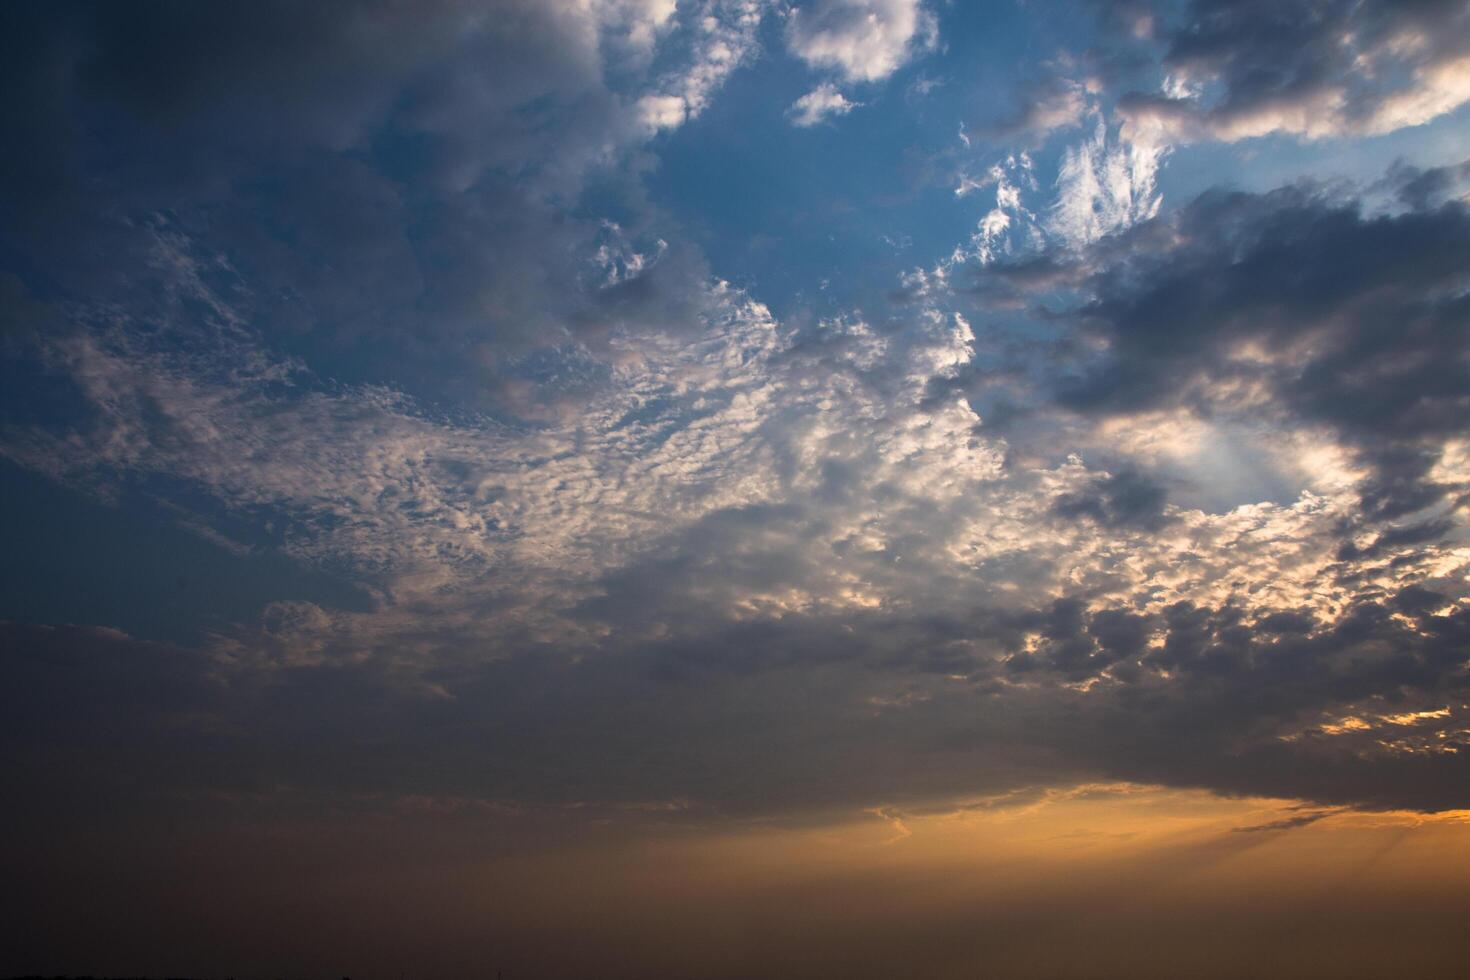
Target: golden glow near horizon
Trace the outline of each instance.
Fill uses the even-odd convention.
[[[1443,845],[1463,837],[1456,847],[1463,858],[1470,858],[1470,812],[1370,811],[1267,798],[1227,798],[1210,793],[1124,783],[1090,783],[1073,787],[1023,792],[940,804],[874,807],[855,817],[810,826],[758,829],[675,845],[728,865],[736,876],[799,867],[886,867],[940,865],[952,869],[1002,858],[1061,869],[1191,854],[1201,847],[1213,846],[1208,864],[1216,872],[1279,873],[1293,864],[1332,854],[1328,863],[1343,872],[1350,868],[1355,850],[1371,854],[1382,872],[1452,870],[1441,853],[1422,867],[1409,846],[1399,860],[1383,866],[1377,848],[1388,837],[1401,843],[1410,831]]]
[[[1084,977],[1388,976],[1392,965],[1442,970],[1456,918],[1470,911],[1470,812],[1374,812],[1263,798],[1236,798],[1125,783],[1095,783],[939,804],[874,807],[864,812],[706,832],[667,828],[604,848],[524,857],[484,868],[483,897],[514,884],[515,900],[493,899],[486,914],[536,935],[567,918],[600,922],[589,947],[650,966],[648,975],[735,976],[746,970],[773,976]]]

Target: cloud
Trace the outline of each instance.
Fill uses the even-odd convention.
[[[787,115],[793,126],[800,128],[808,128],[826,120],[845,115],[862,104],[849,101],[832,83],[824,83],[815,89],[799,98],[788,110]]]
[[[905,64],[916,51],[933,48],[937,43],[937,22],[920,0],[813,0],[792,11],[786,26],[786,41],[789,52],[814,67],[834,70],[847,82],[875,82],[888,77]]]
[[[994,186],[994,205],[978,222],[968,242],[958,247],[927,275],[944,280],[969,262],[986,268],[1005,259],[984,284],[995,303],[1005,303],[1006,281],[1045,278],[1055,285],[1074,273],[1075,260],[1064,258],[1068,250],[1080,249],[1155,217],[1164,205],[1157,178],[1171,147],[1151,139],[1130,139],[1126,126],[1111,125],[1102,114],[1094,111],[1092,134],[1063,150],[1050,200],[1045,200],[1034,162],[1029,152],[1009,153],[979,178],[961,170],[955,196],[966,197]]]
[[[34,258],[60,290],[140,311],[148,305],[152,225],[211,241],[210,276],[234,279],[233,311],[281,351],[350,383],[390,385],[428,404],[529,421],[566,413],[609,375],[607,337],[634,321],[683,333],[699,321],[708,270],[697,248],[684,241],[661,249],[660,216],[637,187],[643,141],[701,115],[727,78],[756,51],[755,32],[769,5],[732,0],[680,6],[665,2],[535,3],[500,0],[490,6],[438,3],[404,19],[389,4],[324,4],[305,17],[281,5],[265,4],[244,21],[230,11],[160,3],[126,18],[105,7],[82,7],[73,13],[7,10],[8,36],[34,38],[26,58],[6,59],[5,71],[46,113],[12,105],[0,111],[7,138],[33,146],[46,166],[15,171],[0,189],[8,247]],[[621,211],[616,232],[574,204],[594,179]],[[612,237],[620,251],[649,257],[638,273],[609,283],[602,259]],[[579,363],[550,383],[548,367],[562,351]]]
[[[1080,320],[1106,344],[1106,352],[1059,388],[1061,402],[1083,412],[1129,413],[1165,406],[1193,405],[1204,411],[1287,412],[1301,425],[1326,425],[1337,432],[1374,473],[1361,491],[1370,516],[1398,517],[1432,505],[1454,490],[1429,476],[1446,440],[1460,432],[1469,377],[1456,352],[1466,340],[1463,310],[1464,264],[1470,244],[1470,215],[1458,200],[1433,209],[1369,217],[1354,203],[1310,187],[1293,187],[1267,194],[1209,193],[1167,220],[1168,248],[1121,253],[1093,272],[1094,299],[1079,311]],[[1385,321],[1397,324],[1391,340],[1380,328]]]
[[[1015,116],[996,125],[976,127],[981,131],[996,139],[1005,140],[1023,139],[1032,144],[1042,141],[1054,132],[1081,126],[1089,107],[1086,86],[1060,75],[1055,75],[1041,83],[1028,87],[1022,94],[1022,108]]]
[[[1163,200],[1156,187],[1157,174],[1168,147],[1150,140],[1130,139],[1126,134],[1110,141],[1107,124],[1099,118],[1092,138],[1065,150],[1057,178],[1057,197],[1048,219],[1048,231],[1068,244],[1083,245],[1152,217],[1158,213]]]
[[[1167,488],[1145,475],[1133,470],[1125,470],[1120,473],[1101,475],[1082,490],[1063,494],[1054,505],[1054,510],[1062,517],[1085,518],[1107,525],[1134,525],[1156,530],[1165,522],[1164,509],[1167,496]]]
[[[1265,823],[1234,828],[1235,833],[1272,833],[1296,829],[1307,826],[1333,815],[1329,812],[1316,812],[1287,817]]]
[[[1456,165],[1435,167],[1424,169],[1401,163],[1395,164],[1388,175],[1387,183],[1403,204],[1411,209],[1423,211],[1436,207],[1454,198],[1464,199],[1470,192],[1470,161]]]
[[[688,119],[688,103],[682,95],[647,95],[640,99],[637,105],[639,123],[650,135],[662,130],[678,128]]]
[[[5,625],[2,696],[48,704],[54,723],[8,703],[7,747],[55,738],[60,766],[27,769],[35,788],[76,760],[129,799],[272,798],[280,786],[316,786],[308,810],[382,797],[464,808],[782,814],[1111,777],[1374,806],[1466,806],[1464,502],[1470,483],[1464,298],[1470,227],[1456,168],[1391,175],[1385,212],[1314,184],[1255,194],[1214,190],[1164,214],[1155,183],[1162,147],[1101,124],[1064,155],[1053,207],[1026,153],[960,186],[966,195],[994,192],[971,238],[894,302],[782,315],[724,280],[650,200],[643,140],[698,116],[730,73],[755,55],[757,5],[508,4],[486,18],[452,7],[391,53],[399,19],[303,27],[315,59],[286,45],[281,72],[312,91],[281,118],[257,115],[287,84],[258,67],[289,21],[268,8],[253,34],[223,12],[182,17],[186,47],[148,64],[125,25],[89,17],[57,29],[86,59],[71,63],[43,43],[21,73],[63,122],[10,108],[9,132],[48,137],[41,156],[65,164],[7,192],[6,254],[28,259],[0,283],[6,392],[0,438],[5,458],[108,504],[145,496],[200,538],[257,549],[356,589],[266,590],[183,649],[87,627]],[[926,42],[928,15],[918,4],[810,4],[786,24],[793,51],[851,83],[886,77]],[[201,165],[188,180],[145,172],[162,145]],[[98,706],[130,662],[146,686]],[[224,93],[196,104],[181,82]]]
[[[1131,94],[1120,103],[1120,110],[1137,132],[1163,131],[1172,140],[1215,139],[1233,141],[1282,132],[1308,139],[1377,135],[1426,123],[1470,102],[1470,12],[1460,0],[1333,2],[1235,2],[1195,0],[1164,36],[1164,60],[1175,94]]]
[[[691,15],[693,42],[688,63],[680,70],[665,74],[657,83],[656,92],[642,97],[636,107],[639,124],[647,135],[676,127],[699,116],[727,77],[757,50],[756,32],[771,3],[767,0],[705,0]]]
[[[622,40],[636,57],[643,59],[650,58],[658,41],[673,27],[677,8],[677,0],[604,0],[594,6],[601,18],[604,28]]]
[[[908,798],[1102,773],[1133,779],[1372,804],[1454,805],[1455,753],[1415,754],[1459,742],[1457,714],[1405,729],[1389,745],[1309,734],[1317,717],[1439,710],[1458,688],[1465,555],[1443,539],[1454,523],[1401,526],[1377,503],[1364,523],[1361,501],[1385,476],[1381,455],[1362,482],[1322,483],[1283,503],[1253,502],[1214,512],[1180,503],[1175,482],[1128,458],[1144,450],[1113,432],[1114,466],[1015,453],[961,392],[987,347],[966,318],[921,303],[898,331],[851,317],[788,325],[736,289],[706,282],[699,329],[684,335],[625,327],[607,340],[613,371],[573,413],[532,426],[439,415],[391,388],[333,383],[268,349],[231,303],[244,295],[206,250],[164,225],[153,228],[151,329],[107,311],[72,308],[73,328],[32,338],[49,369],[68,378],[87,409],[64,427],[14,420],[2,432],[7,456],[79,487],[146,486],[185,505],[203,496],[240,521],[272,524],[284,553],[305,564],[346,571],[374,595],[369,610],[279,599],[203,644],[226,694],[213,725],[239,730],[237,749],[270,770],[271,746],[292,740],[294,706],[346,686],[358,693],[311,736],[340,747],[369,715],[459,727],[463,738],[404,743],[401,766],[369,780],[432,796],[452,795],[484,758],[435,745],[479,745],[582,717],[549,751],[512,738],[481,798],[547,804],[571,784],[600,799],[685,799],[739,811]],[[1242,338],[1310,331],[1313,357],[1334,357],[1356,295],[1443,303],[1454,249],[1438,264],[1403,250],[1407,241],[1444,252],[1464,218],[1457,205],[1378,218],[1296,187],[1276,198],[1206,195],[1172,219],[1156,219],[1074,255],[1089,299],[1071,315],[1109,342],[1076,362],[1079,374],[1052,392],[1071,412],[1111,419],[1144,409],[1189,411],[1191,378],[1210,380]],[[1403,270],[1320,281],[1305,256],[1323,250],[1316,225],[1330,229],[1334,265],[1376,240],[1417,276],[1395,291]],[[609,228],[600,262],[606,289],[641,282],[666,258],[632,249]],[[1179,276],[1195,284],[1191,344],[1167,341],[1167,316],[1149,314]],[[793,767],[752,773],[737,718],[764,704],[764,740]],[[1147,404],[1110,392],[1108,378],[1147,353]],[[1256,251],[1297,247],[1294,279],[1263,278]],[[658,707],[659,723],[634,725],[607,691]],[[1299,377],[1288,428],[1321,424]],[[1259,312],[1287,302],[1303,319],[1277,326]],[[551,699],[511,705],[502,692],[527,686]],[[1249,294],[1231,290],[1231,265],[1254,271]],[[870,739],[893,763],[855,765]],[[792,683],[820,688],[822,699],[791,704]],[[1447,438],[1453,424],[1421,431],[1411,418],[1402,435]],[[248,766],[221,775],[231,792],[247,788]],[[1027,768],[1010,761],[1021,748],[1053,760]],[[1368,374],[1356,381],[1369,393],[1394,379]],[[1357,449],[1363,431],[1341,422],[1344,444]],[[303,757],[290,771],[308,781],[315,762]],[[945,744],[933,767],[911,763]],[[426,783],[416,772],[465,773]],[[1164,339],[1130,337],[1156,323]]]

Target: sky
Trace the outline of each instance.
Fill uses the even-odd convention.
[[[8,882],[0,973],[228,977],[891,977],[1457,977],[1470,941],[1470,429],[1470,5],[1461,0],[592,0],[43,3],[0,4],[0,610],[0,873]]]

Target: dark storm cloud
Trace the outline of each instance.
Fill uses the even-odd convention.
[[[682,800],[695,804],[680,819],[696,820],[995,792],[1094,775],[1236,793],[1308,798],[1322,803],[1436,809],[1466,806],[1465,757],[1444,750],[1466,745],[1459,712],[1412,722],[1398,715],[1460,702],[1466,693],[1467,613],[1437,615],[1412,595],[1360,603],[1335,624],[1279,619],[1267,630],[1252,625],[1238,608],[1176,605],[1157,618],[1065,599],[1020,620],[981,615],[948,622],[860,613],[721,625],[676,624],[673,633],[574,658],[543,647],[497,663],[466,661],[434,674],[455,692],[451,699],[407,692],[379,665],[345,663],[261,672],[247,664],[139,642],[112,631],[5,625],[3,752],[28,761],[11,787],[29,803],[6,817],[13,830],[37,833],[51,793],[90,792],[108,806],[183,813],[205,801],[258,800],[271,807],[384,806],[407,797],[478,800],[516,807],[613,807]],[[997,650],[1017,630],[1036,631],[1040,643],[998,676],[974,662],[969,681],[925,677],[924,662],[966,636]],[[1330,735],[1318,727],[1352,713],[1371,721]],[[58,781],[56,766],[87,776]]]
[[[304,662],[286,647],[264,658],[290,623],[268,621],[261,635],[238,634],[211,658],[142,643],[112,632],[8,627],[6,696],[45,704],[48,719],[39,729],[24,705],[6,738],[21,753],[32,736],[63,743],[169,810],[189,813],[199,800],[271,800],[266,807],[338,806],[340,800],[459,799],[510,807],[616,807],[682,800],[697,804],[679,819],[697,820],[982,793],[1093,775],[1359,805],[1439,808],[1465,805],[1458,757],[1435,749],[1463,741],[1458,713],[1426,729],[1403,727],[1411,742],[1386,749],[1384,729],[1320,735],[1317,727],[1347,714],[1391,715],[1459,703],[1465,693],[1470,620],[1430,587],[1370,590],[1335,619],[1300,610],[1258,614],[1247,603],[1174,603],[1155,613],[1072,594],[1025,611],[974,604],[955,612],[856,609],[751,617],[743,604],[753,589],[775,594],[818,587],[826,562],[812,548],[824,535],[820,514],[789,507],[721,511],[666,543],[659,555],[605,576],[602,597],[574,610],[598,639],[591,645],[550,644],[531,635],[497,637],[501,659],[486,661],[464,634],[450,634],[462,655],[429,668],[344,654]],[[114,674],[133,663],[141,699],[108,693]],[[37,793],[53,775],[28,769]]]
[[[1196,0],[1177,13],[1167,8],[1158,11],[1159,38],[1164,44],[1163,67],[1179,81],[1199,88],[1195,97],[1136,94],[1125,97],[1119,108],[1136,123],[1161,126],[1185,139],[1203,136],[1231,140],[1281,131],[1312,137],[1385,132],[1426,122],[1461,105],[1468,96],[1462,79],[1470,49],[1470,8],[1461,0],[1289,0]]]
[[[1171,247],[1126,249],[1127,238],[1106,245],[1083,288],[1094,297],[1077,311],[1080,324],[1107,348],[1096,360],[1080,354],[1082,368],[1055,388],[1059,404],[1095,417],[1183,407],[1206,414],[1236,410],[1273,416],[1285,412],[1294,424],[1329,425],[1373,472],[1360,494],[1371,516],[1397,518],[1435,503],[1452,490],[1431,478],[1445,440],[1463,434],[1470,411],[1470,366],[1463,355],[1470,341],[1470,304],[1465,294],[1470,263],[1470,212],[1460,201],[1395,214],[1367,215],[1357,203],[1308,185],[1261,194],[1210,191],[1159,224],[1175,237]],[[1256,385],[1270,394],[1258,407],[1237,407],[1231,394]],[[1154,244],[1157,228],[1138,228],[1141,239]]]
[[[651,257],[659,250],[649,210],[626,170],[640,135],[629,96],[604,84],[605,65],[628,69],[615,23],[600,37],[597,13],[549,4],[502,0],[489,11],[460,2],[408,7],[381,3],[261,4],[248,9],[208,3],[7,5],[0,33],[17,51],[5,61],[7,100],[0,117],[5,143],[26,151],[8,155],[0,202],[0,264],[45,300],[109,301],[140,315],[157,301],[150,233],[161,226],[198,242],[199,259],[229,291],[251,329],[314,367],[326,363],[338,379],[395,385],[428,402],[540,418],[576,391],[526,395],[539,378],[517,360],[531,352],[585,344],[596,350],[617,327],[686,331],[700,322],[707,271],[698,252],[681,244],[610,286],[603,225],[571,215],[590,173],[629,214],[614,252]]]
[[[1038,620],[1042,641],[1033,652],[1012,659],[1013,677],[1033,684],[1046,677],[1075,682],[1109,667],[1110,680],[1075,699],[1057,689],[1027,706],[1052,701],[1031,723],[1056,711],[1071,710],[1070,721],[1052,720],[1053,747],[1116,778],[1209,788],[1218,792],[1276,795],[1358,805],[1439,809],[1463,807],[1464,739],[1458,710],[1426,714],[1421,722],[1405,712],[1460,704],[1470,683],[1465,667],[1469,623],[1463,611],[1446,616],[1429,613],[1424,598],[1410,588],[1388,602],[1364,599],[1333,624],[1285,615],[1251,623],[1240,607],[1175,604],[1156,619],[1110,609],[1087,616],[1074,601],[1060,602]],[[1328,723],[1357,713],[1370,719],[1334,729]],[[1404,607],[1414,609],[1407,622],[1393,615]],[[1163,643],[1144,648],[1142,638],[1156,635]],[[1116,644],[1114,658],[1099,656],[1108,643]]]
[[[1470,187],[1470,161],[1458,165],[1435,167],[1424,169],[1399,162],[1391,170],[1385,182],[1405,206],[1413,210],[1422,211],[1438,207],[1455,197],[1463,198]]]
[[[259,155],[305,148],[339,151],[417,138],[412,154],[396,155],[393,162],[420,174],[448,176],[462,163],[481,169],[504,165],[518,171],[540,158],[553,168],[568,161],[550,151],[605,137],[576,127],[529,126],[515,111],[535,98],[577,113],[579,100],[603,97],[600,114],[616,125],[609,94],[602,88],[597,54],[577,34],[585,25],[555,5],[499,0],[489,18],[474,4],[443,2],[406,7],[369,0],[300,5],[269,2],[243,9],[224,4],[153,1],[121,7],[109,4],[8,5],[6,35],[30,54],[7,64],[15,82],[39,100],[8,102],[6,121],[28,144],[71,164],[61,176],[76,180],[95,167],[146,188],[176,194],[261,163]],[[481,125],[461,126],[473,114]]]
[[[1136,527],[1148,530],[1157,530],[1167,521],[1164,512],[1168,494],[1165,485],[1136,470],[1126,469],[1116,473],[1097,477],[1084,489],[1061,495],[1052,507],[1059,516],[1070,518],[1086,518],[1106,527]]]

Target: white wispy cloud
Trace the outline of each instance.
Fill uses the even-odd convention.
[[[1106,123],[1100,117],[1090,139],[1068,148],[1063,157],[1056,183],[1057,198],[1048,217],[1048,230],[1068,244],[1086,244],[1156,215],[1163,201],[1156,187],[1159,168],[1169,149],[1166,145],[1139,135],[1111,137]]]
[[[795,101],[786,113],[793,126],[807,128],[829,119],[845,115],[862,104],[850,101],[832,83],[824,83]]]

